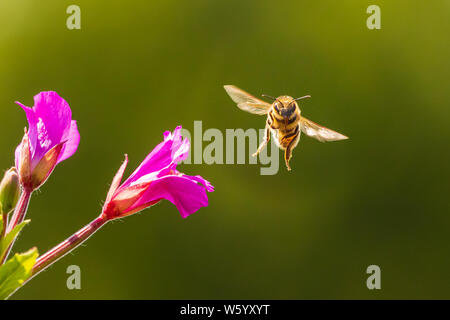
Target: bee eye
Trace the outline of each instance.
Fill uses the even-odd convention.
[[[279,103],[277,102],[275,102],[274,104],[274,108],[279,114],[280,112],[279,107]]]

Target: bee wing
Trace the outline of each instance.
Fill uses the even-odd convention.
[[[237,105],[240,109],[254,114],[263,115],[268,113],[271,107],[271,104],[259,99],[248,93],[232,85],[225,85],[224,87],[226,91],[231,98]]]
[[[301,117],[300,121],[300,125],[302,132],[311,137],[316,139],[321,142],[336,141],[348,139],[348,137],[337,132],[317,124],[307,118]]]

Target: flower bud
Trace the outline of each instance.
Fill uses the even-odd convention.
[[[15,167],[14,167],[5,172],[3,179],[0,184],[0,214],[7,214],[12,211],[15,207],[18,201],[20,194],[20,188],[19,177]]]

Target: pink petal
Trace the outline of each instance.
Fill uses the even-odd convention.
[[[16,101],[15,103],[19,105],[24,111],[26,115],[29,126],[27,130],[30,141],[30,146],[32,158],[35,153],[35,147],[37,144],[37,122],[34,110]],[[18,162],[17,159],[17,152],[16,155],[16,163]],[[17,148],[20,150],[20,144]]]
[[[56,93],[52,91],[38,93],[34,98],[34,104],[33,108],[29,108],[17,102],[22,107],[26,114],[29,125],[29,133],[32,157],[32,166],[36,165],[43,156],[52,148],[67,139],[68,144],[65,149],[64,153],[59,160],[68,158],[75,152],[79,141],[79,135],[76,129],[76,124],[73,124],[71,120],[72,115],[71,110],[67,102]]]
[[[66,133],[70,130],[71,125],[72,113],[68,103],[55,92],[53,91],[46,92],[42,92],[34,97],[34,109],[37,120],[41,118],[46,126],[48,137],[55,144],[62,142],[62,139]]]
[[[72,119],[70,128],[68,132],[64,134],[63,139],[63,141],[66,140],[68,141],[65,143],[57,162],[58,163],[59,163],[71,157],[77,150],[80,140],[80,136],[79,132],[77,128],[77,123],[74,119],[73,121]]]
[[[190,143],[188,139],[186,138],[179,144],[174,148],[172,150],[172,158],[174,163],[178,163],[182,161],[186,160],[189,155]]]
[[[181,135],[181,126],[179,126],[175,129],[173,134],[168,131],[164,132],[164,141],[157,145],[130,177],[124,182],[123,187],[128,186],[142,177],[155,172],[163,171],[161,175],[167,174],[166,171],[174,170],[177,163],[187,158],[189,150],[189,142],[186,138],[183,142]]]
[[[185,218],[199,209],[208,205],[208,199],[205,188],[188,177],[181,175],[170,175],[158,179],[152,182],[144,194],[128,211],[132,211],[134,208],[141,207],[146,204],[150,205],[161,199],[166,199],[173,203],[177,208],[183,218]]]
[[[199,175],[194,176],[184,175],[183,173],[183,176],[188,178],[192,180],[200,183],[205,187],[208,192],[214,192],[214,186],[208,181]]]

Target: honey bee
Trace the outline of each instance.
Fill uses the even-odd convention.
[[[348,139],[348,137],[325,127],[321,126],[302,116],[297,101],[312,97],[308,95],[301,97],[295,99],[289,96],[280,96],[276,98],[265,95],[262,96],[272,99],[273,103],[271,104],[259,99],[248,93],[232,85],[223,86],[227,93],[240,109],[255,114],[267,116],[265,137],[256,152],[252,156],[257,156],[264,148],[270,140],[270,134],[271,132],[277,145],[280,149],[285,150],[285,163],[289,172],[291,169],[289,162],[292,156],[292,151],[297,145],[299,141],[301,132],[321,142],[334,141]]]

